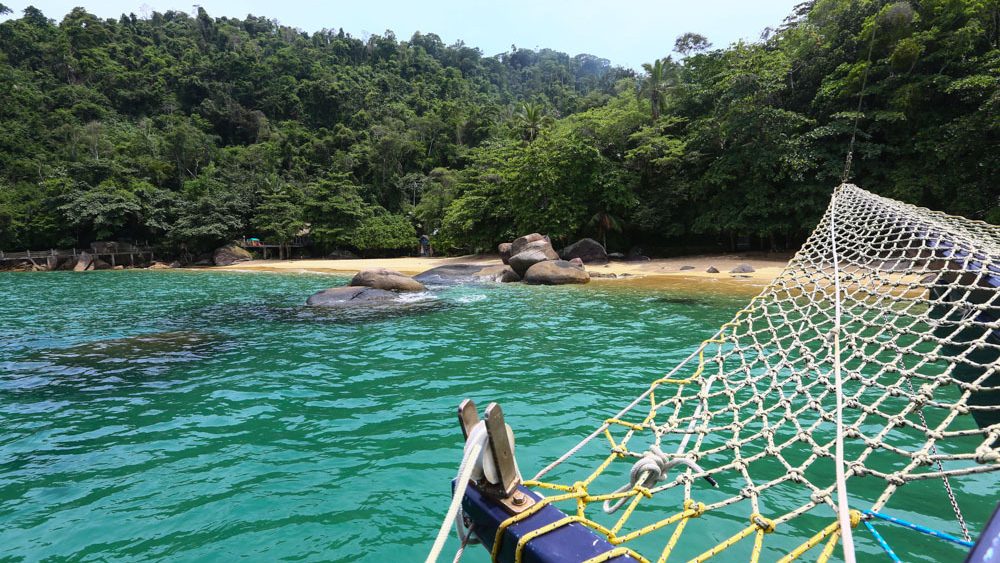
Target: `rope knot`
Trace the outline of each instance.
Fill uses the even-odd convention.
[[[706,506],[704,503],[693,501],[693,499],[686,499],[684,502],[684,509],[687,510],[693,511],[693,514],[689,517],[700,517],[706,510]]]
[[[857,510],[850,510],[849,515],[850,513],[850,522],[852,528],[857,527],[862,520],[862,514]]]
[[[636,485],[633,489],[643,496],[647,498],[652,498],[652,494],[650,489],[646,487]]]
[[[803,473],[801,469],[797,468],[787,469],[787,474],[792,481],[798,483],[803,482]]]
[[[773,521],[756,513],[751,515],[750,520],[751,524],[755,525],[762,531],[767,534],[774,532],[776,525]]]
[[[988,464],[1000,462],[1000,454],[993,450],[987,449],[981,449],[976,452],[975,461],[980,464]]]
[[[578,494],[585,496],[588,495],[587,487],[586,483],[580,481],[576,481],[571,487],[573,493]]]
[[[902,475],[897,472],[887,475],[885,479],[889,484],[897,486],[903,486],[906,482]]]

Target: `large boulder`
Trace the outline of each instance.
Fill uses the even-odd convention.
[[[547,241],[543,240],[539,240],[531,242],[524,246],[521,252],[515,254],[510,258],[509,265],[522,278],[529,268],[535,264],[545,261],[558,260],[559,256]]]
[[[498,245],[498,252],[500,256],[501,260],[505,265],[509,264],[509,260],[511,256],[512,243],[502,243]]]
[[[583,267],[564,260],[555,260],[539,262],[530,267],[523,278],[524,283],[529,284],[552,285],[575,284],[587,284],[590,280],[590,276]]]
[[[605,249],[600,243],[593,239],[589,238],[585,238],[564,248],[561,254],[562,259],[567,260],[571,260],[576,257],[588,264],[606,264],[609,260],[608,255]]]
[[[532,233],[518,238],[512,241],[510,251],[512,256],[516,255],[525,250],[530,243],[541,241],[550,242],[547,237],[538,233]]]
[[[361,286],[348,286],[327,289],[316,293],[308,298],[306,305],[328,307],[345,307],[362,306],[367,304],[388,302],[398,299],[398,294],[391,291]]]
[[[753,267],[746,263],[742,263],[730,270],[730,273],[751,273],[755,271]]]
[[[76,263],[73,267],[73,271],[81,271],[92,270],[94,267],[93,261],[94,263],[93,257],[89,253],[85,252],[81,252],[77,259]]]
[[[110,270],[112,267],[112,265],[105,261],[99,258],[94,258],[92,264],[94,270]]]
[[[521,280],[519,276],[508,266],[498,265],[485,266],[477,264],[448,264],[430,269],[413,277],[418,282],[429,285],[454,285],[471,283],[494,282],[500,282],[504,283]]]
[[[517,282],[521,280],[521,276],[516,273],[508,264],[501,266],[490,266],[483,269],[477,274],[478,280],[505,283]]]
[[[216,266],[226,266],[238,263],[252,260],[253,258],[249,251],[234,243],[218,248],[213,255],[213,260]]]
[[[356,287],[368,287],[387,291],[416,292],[425,291],[426,287],[420,282],[399,272],[383,268],[363,269],[351,279],[349,285]]]

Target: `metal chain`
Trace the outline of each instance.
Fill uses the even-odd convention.
[[[972,538],[969,531],[956,497],[946,474],[942,474],[943,483],[953,510],[959,523],[963,533],[964,539],[971,542]],[[923,406],[921,406],[917,412],[924,428],[928,428],[927,422],[923,412]],[[939,472],[944,473],[943,465],[940,460],[935,460],[935,464]],[[911,381],[907,379],[907,384],[912,394],[916,394]],[[936,445],[931,443],[931,451],[933,455],[937,455],[937,450]]]

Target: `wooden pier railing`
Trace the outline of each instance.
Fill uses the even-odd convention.
[[[137,255],[141,258],[148,254],[151,261],[153,257],[153,250],[149,247],[138,247],[129,245],[115,246],[108,245],[100,248],[82,249],[51,249],[42,251],[30,250],[15,252],[6,252],[0,249],[0,262],[7,261],[30,260],[45,260],[51,258],[77,257],[84,252],[94,257],[110,257],[113,263],[118,256],[129,256],[133,258]]]

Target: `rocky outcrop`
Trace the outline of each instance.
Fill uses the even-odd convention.
[[[73,267],[73,271],[85,271],[94,269],[94,259],[89,253],[85,252],[81,252],[77,259],[76,263]]]
[[[233,243],[219,248],[213,253],[213,260],[216,266],[227,266],[238,263],[252,260],[253,258],[249,251]]]
[[[517,274],[523,278],[528,269],[532,266],[540,262],[547,261],[559,260],[559,256],[547,241],[543,240],[536,240],[521,246],[521,251],[516,253],[510,258],[509,265]],[[519,247],[513,246],[512,251]]]
[[[550,242],[547,237],[538,233],[532,233],[518,238],[513,241],[512,240],[510,252],[512,257],[522,252],[532,243],[541,241]]]
[[[590,281],[590,277],[583,267],[564,260],[541,261],[529,267],[523,278],[524,283],[535,285],[585,284]]]
[[[349,286],[347,287],[339,287],[323,290],[314,294],[308,298],[306,305],[326,307],[349,307],[369,305],[376,303],[387,303],[398,299],[398,294],[391,291],[361,286]]]
[[[501,260],[505,265],[509,264],[509,260],[511,256],[512,243],[501,243],[498,247],[498,252],[500,256]]]
[[[730,273],[751,273],[755,271],[753,267],[746,263],[742,263],[730,270]]]
[[[430,269],[413,277],[414,280],[427,285],[455,285],[467,283],[500,282],[504,283],[520,281],[520,277],[509,266],[501,265],[486,266],[475,264],[449,264]]]
[[[109,263],[99,258],[94,258],[92,263],[93,267],[92,269],[97,270],[109,270],[113,267]]]
[[[606,250],[600,243],[593,239],[589,238],[584,238],[566,247],[560,254],[563,260],[570,260],[577,257],[587,264],[606,264],[609,260]]]
[[[426,287],[422,283],[399,272],[382,268],[376,268],[359,271],[352,279],[348,285],[358,287],[366,287],[388,291],[413,292],[425,291]]]
[[[521,281],[521,276],[516,273],[509,265],[505,266],[493,266],[482,270],[479,275],[480,279],[502,283],[509,283]]]
[[[163,262],[155,261],[145,268],[147,269],[171,269],[170,265]]]

